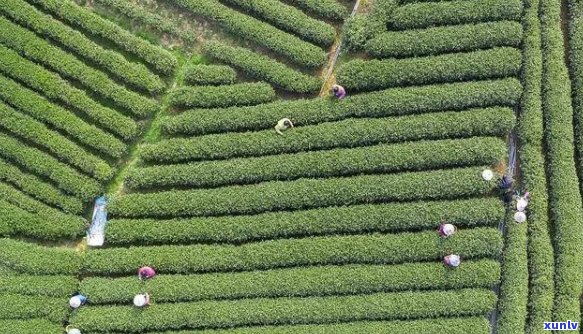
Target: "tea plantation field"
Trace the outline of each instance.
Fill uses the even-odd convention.
[[[572,0],[0,0],[0,333],[57,334],[76,327],[82,333],[221,334],[360,333],[497,334],[544,333],[544,321],[581,321],[583,277],[583,132],[583,1]],[[503,174],[513,177],[515,190],[530,192],[526,223],[514,222],[514,204],[505,204],[498,188]],[[104,247],[89,247],[85,238],[97,196],[108,198]],[[456,235],[443,239],[436,231],[442,221],[457,225]],[[144,282],[136,277],[139,266],[153,266],[159,275]],[[68,299],[79,292],[89,301],[76,310],[69,308]],[[273,129],[281,118],[289,118],[294,126],[279,136]],[[131,302],[138,293],[149,293],[150,305],[138,309]],[[441,260],[448,254],[460,254],[462,264],[450,269]],[[333,83],[343,86],[348,94],[343,100],[330,96]],[[481,177],[485,168],[495,172],[491,181]]]

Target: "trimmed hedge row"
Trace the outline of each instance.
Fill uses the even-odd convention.
[[[111,9],[112,8],[127,17],[131,20],[136,21],[144,25],[161,33],[165,33],[179,37],[188,42],[192,43],[196,41],[196,35],[189,31],[182,31],[179,26],[159,15],[151,12],[144,8],[131,2],[127,2],[126,0],[95,0],[94,2]]]
[[[84,206],[81,200],[77,198],[65,195],[51,185],[42,181],[33,175],[22,172],[19,168],[7,163],[2,159],[0,157],[0,180],[13,185],[22,191],[39,200],[50,205],[58,207],[67,212],[75,214],[81,214]]]
[[[5,236],[23,236],[43,240],[50,240],[72,238],[82,235],[85,229],[85,225],[83,219],[74,216],[52,215],[50,213],[32,214],[20,208],[0,199],[0,212],[2,215],[0,218],[0,235]]]
[[[44,247],[39,245],[11,239],[0,238],[0,264],[4,265],[18,272],[36,275],[78,275],[79,269],[81,265],[81,257],[74,249],[69,248]],[[60,300],[59,305],[67,304]]]
[[[50,212],[52,214],[61,212],[55,209],[41,202],[36,200],[16,189],[10,185],[6,184],[3,180],[0,180],[0,194],[3,200],[23,209],[29,212],[34,213]]]
[[[389,25],[396,29],[401,30],[430,27],[437,25],[451,25],[492,21],[500,21],[505,20],[520,21],[523,9],[523,5],[521,0],[456,0],[454,1],[428,2],[422,2],[403,5],[395,9],[389,19]]]
[[[311,68],[320,67],[325,63],[326,59],[325,51],[318,47],[280,30],[266,23],[236,11],[214,0],[172,0],[170,1],[184,8],[209,19],[215,22],[230,33],[258,44],[293,61],[294,63]]]
[[[225,2],[238,7],[249,13],[254,14],[269,23],[285,31],[296,35],[305,40],[321,46],[328,47],[333,44],[336,36],[336,32],[334,27],[322,21],[317,20],[307,15],[294,7],[275,0],[225,0]]]
[[[30,296],[11,294],[0,294],[0,319],[17,319],[28,320],[38,318],[42,318],[56,323],[60,323],[64,321],[69,311],[68,306],[61,298],[57,298],[34,296]]]
[[[323,323],[331,323],[364,320],[383,320],[453,316],[487,315],[496,304],[496,296],[492,291],[479,289],[465,289],[452,292],[417,292],[385,293],[366,295],[302,298],[256,299],[229,301],[211,301],[195,303],[184,303],[153,305],[139,313],[129,306],[111,306],[88,308],[83,308],[72,316],[72,323],[84,331],[94,331],[99,332],[120,331],[134,333],[142,333],[146,330],[156,330],[198,328],[216,328],[242,326]]]
[[[103,160],[87,152],[57,132],[52,131],[40,123],[30,117],[20,113],[0,101],[0,127],[26,140],[46,149],[50,153],[86,173],[101,181],[107,180],[113,176],[113,169]]]
[[[349,14],[346,8],[335,0],[288,0],[293,4],[314,14],[316,14],[324,18],[336,20],[340,20]]]
[[[81,28],[92,35],[102,38],[118,46],[124,50],[137,56],[157,71],[167,75],[171,74],[177,66],[177,59],[168,51],[159,46],[150,44],[147,40],[138,37],[123,29],[117,25],[70,1],[52,0],[26,0],[30,3],[36,4],[57,17],[73,25]]]
[[[345,176],[367,173],[383,173],[454,167],[472,165],[494,165],[503,160],[506,152],[506,143],[498,138],[482,138],[477,137],[470,139],[436,141],[432,142],[417,142],[356,148],[279,155],[250,159],[241,159],[205,162],[182,165],[158,166],[131,169],[125,180],[125,185],[132,189],[188,186],[202,188],[234,184],[246,184],[274,180],[291,180],[303,177],[318,177]]]
[[[2,17],[0,21],[0,42],[18,52],[26,58],[41,64],[65,77],[81,83],[93,92],[112,101],[116,105],[125,109],[135,116],[142,118],[154,113],[158,108],[157,102],[142,96],[119,85],[110,79],[107,75],[88,66],[70,54],[50,44],[25,28],[21,28]]]
[[[343,147],[355,147],[386,143],[427,139],[441,139],[477,136],[505,136],[514,126],[515,116],[510,108],[488,108],[486,109],[477,109],[461,112],[446,112],[390,118],[374,119],[351,119],[312,126],[298,127],[285,133],[285,140],[275,134],[273,130],[256,132],[222,134],[203,136],[191,139],[176,138],[142,146],[141,159],[151,162],[180,162],[194,160],[225,159],[229,158],[259,156]]]
[[[379,58],[423,56],[452,52],[462,52],[506,46],[511,47],[519,47],[521,43],[522,27],[520,23],[512,21],[498,21],[472,24],[438,27],[417,30],[395,31],[386,32],[367,42],[365,46],[366,52],[372,56]]]
[[[5,15],[21,25],[29,28],[40,35],[47,37],[71,50],[82,57],[98,65],[102,69],[112,74],[118,79],[133,86],[146,90],[151,93],[158,93],[164,89],[164,83],[159,77],[149,71],[144,65],[128,61],[121,54],[104,48],[84,36],[84,35],[47,15],[43,14],[35,8],[27,3],[23,0],[3,0],[0,4],[0,11]]]
[[[285,182],[268,182],[255,185],[230,187],[214,189],[183,191],[174,191],[146,194],[131,194],[114,199],[109,206],[109,212],[116,217],[166,217],[261,213],[266,211],[287,210],[388,201],[401,201],[421,199],[435,199],[488,194],[494,187],[496,181],[484,182],[478,175],[482,172],[478,167],[437,171],[381,175],[366,175],[349,178],[303,179]]]
[[[0,156],[10,161],[15,162],[38,175],[45,177],[53,181],[58,188],[63,190],[68,193],[73,194],[85,202],[101,192],[101,186],[97,181],[79,173],[70,167],[64,164],[47,154],[35,148],[30,147],[15,139],[0,133]]]
[[[239,246],[225,245],[164,246],[97,249],[85,254],[82,271],[86,274],[104,275],[133,274],[138,267],[145,264],[150,265],[162,273],[192,273],[267,269],[281,267],[333,264],[388,264],[425,261],[438,261],[449,252],[455,251],[465,258],[496,257],[500,252],[503,238],[495,228],[474,228],[459,231],[454,238],[442,240],[434,230],[412,233],[355,235],[357,236],[330,236],[275,240],[244,244]]]
[[[169,134],[190,134],[195,135],[225,132],[271,129],[280,118],[288,117],[298,126],[341,120],[354,117],[380,117],[450,110],[460,110],[477,107],[502,106],[516,106],[523,88],[516,79],[509,78],[501,80],[470,82],[390,89],[378,92],[350,96],[341,101],[319,99],[272,103],[258,106],[207,110],[193,110],[167,120],[162,129]]]
[[[217,299],[231,299],[272,297],[299,297],[356,294],[419,290],[437,290],[471,288],[488,288],[498,283],[501,268],[497,262],[490,260],[466,261],[459,269],[453,272],[441,263],[414,263],[394,265],[357,265],[312,267],[233,273],[190,275],[160,275],[144,284],[133,277],[112,279],[108,278],[90,278],[82,280],[80,290],[94,304],[129,303],[134,295],[144,290],[151,294],[154,303],[177,302],[186,302]]]
[[[276,96],[275,92],[269,84],[260,82],[254,83],[242,83],[230,85],[218,86],[182,87],[173,90],[169,93],[168,100],[169,104],[176,107],[185,108],[210,108],[255,105],[265,103],[274,100]]]
[[[2,275],[0,278],[0,293],[10,293],[33,296],[42,296],[66,298],[78,290],[79,282],[74,276],[47,276],[25,275]]]
[[[517,132],[520,150],[519,154],[522,183],[534,196],[529,200],[528,215],[528,258],[529,284],[527,312],[520,314],[510,313],[508,317],[517,317],[513,319],[505,318],[506,323],[502,323],[498,325],[501,334],[505,333],[512,334],[522,330],[528,333],[540,333],[542,322],[552,320],[552,310],[554,294],[554,268],[555,262],[553,246],[550,239],[547,179],[545,168],[546,164],[543,149],[543,116],[541,102],[542,62],[541,42],[538,0],[526,0],[525,5],[524,28],[524,61],[523,72],[524,92],[521,101],[521,110]],[[523,286],[517,287],[516,291],[522,291]],[[526,327],[521,323],[526,317]],[[514,311],[507,309],[508,313]]]
[[[220,65],[208,65],[198,64],[200,65],[189,66],[185,71],[184,82],[189,85],[229,85],[235,83],[237,76],[235,70],[228,66]]]
[[[307,93],[319,91],[323,81],[320,78],[307,75],[293,69],[273,59],[254,52],[246,48],[229,46],[215,41],[207,41],[202,48],[205,55],[230,65],[244,72],[248,75],[253,77],[270,83],[284,90],[301,93]]]
[[[502,203],[494,197],[449,201],[431,201],[334,207],[288,212],[278,212],[247,216],[204,217],[175,220],[158,220],[152,219],[132,220],[114,219],[109,221],[105,236],[109,245],[188,243],[203,243],[207,242],[222,243],[237,243],[261,240],[298,237],[309,235],[317,235],[347,233],[380,232],[397,232],[410,230],[435,229],[437,223],[446,220],[461,227],[496,226],[503,217],[504,211]]]
[[[87,147],[92,148],[110,157],[120,158],[126,150],[126,145],[112,135],[101,130],[83,121],[74,114],[48,101],[36,93],[20,85],[12,80],[0,75],[0,85],[3,87],[0,90],[0,98],[18,110],[65,133]]]
[[[337,81],[347,89],[351,91],[369,91],[398,86],[419,85],[446,82],[479,80],[500,78],[516,76],[520,70],[522,58],[520,50],[512,48],[496,48],[487,50],[482,50],[466,53],[458,53],[427,57],[406,59],[368,60],[357,59],[342,64],[337,71]]]
[[[281,326],[266,326],[244,327],[232,329],[193,331],[183,331],[179,334],[327,334],[331,333],[340,334],[369,333],[367,334],[384,334],[388,333],[397,334],[423,333],[426,334],[441,334],[446,332],[449,334],[465,334],[469,333],[478,334],[489,334],[491,330],[487,319],[483,317],[455,317],[453,318],[426,319],[403,321],[399,320],[395,321],[363,321],[340,324],[293,325]],[[157,332],[151,334],[169,334],[177,332]]]
[[[511,213],[506,216],[506,233],[501,263],[502,267],[500,291],[497,309],[498,316],[496,326],[497,334],[524,332],[526,321],[528,296],[529,292],[529,280],[527,246],[528,242],[528,224],[515,224]]]
[[[541,20],[543,62],[543,87],[542,91],[545,126],[545,139],[548,156],[549,195],[552,208],[550,214],[554,229],[554,241],[556,253],[555,282],[555,301],[553,309],[553,321],[564,321],[564,319],[581,319],[580,298],[583,286],[583,255],[580,248],[583,243],[583,216],[582,199],[579,190],[579,181],[575,165],[574,147],[573,112],[569,75],[564,60],[563,35],[561,29],[561,4],[548,0],[542,0],[540,10]]]
[[[139,130],[137,124],[130,118],[102,105],[91,99],[87,93],[73,86],[56,74],[45,69],[43,67],[21,57],[14,51],[0,44],[0,59],[3,65],[0,69],[1,72],[14,79],[23,82],[28,86],[43,93],[49,99],[61,101],[64,105],[71,106],[87,115],[92,121],[113,133],[118,135],[125,139],[129,139],[136,135]]]
[[[583,125],[583,4],[578,0],[569,0],[570,17],[569,26],[569,62],[573,87],[573,103],[575,114],[576,129],[575,138],[576,149],[580,158],[583,157],[583,132],[581,128]],[[579,158],[578,164],[581,174],[581,166],[583,166],[583,160]],[[579,178],[583,181],[583,176]]]
[[[40,333],[49,334],[62,334],[63,328],[61,324],[57,324],[43,319],[29,319],[27,320],[0,320],[0,327],[8,333],[29,334],[36,334]]]

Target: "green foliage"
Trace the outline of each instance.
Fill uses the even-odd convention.
[[[34,244],[21,241],[3,238],[5,239],[0,239],[0,264],[4,265],[18,272],[23,273],[37,275],[77,275],[80,269],[81,263],[81,257],[74,249],[68,248],[45,247]],[[57,302],[61,305],[65,304],[62,299]]]
[[[191,85],[223,85],[234,84],[236,80],[236,72],[231,67],[222,65],[206,65],[201,64],[197,65],[186,67],[184,79],[186,84]]]
[[[0,69],[1,72],[14,79],[24,83],[29,87],[43,93],[47,98],[59,101],[67,106],[71,106],[88,116],[94,123],[98,124],[111,132],[120,136],[125,139],[129,139],[136,135],[138,131],[138,126],[132,119],[102,105],[91,99],[87,93],[71,85],[56,74],[45,69],[43,67],[21,57],[14,51],[9,49],[2,45],[0,48],[0,60],[3,65]]]
[[[521,0],[456,0],[455,1],[423,2],[406,4],[395,9],[389,20],[389,25],[399,30],[423,28],[439,25],[449,25],[507,20],[520,21],[523,8]]]
[[[118,46],[124,50],[137,56],[157,71],[164,74],[171,74],[177,66],[177,59],[168,51],[159,46],[153,45],[144,39],[138,37],[123,29],[114,23],[107,20],[78,5],[71,1],[53,0],[27,0],[28,2],[33,3],[43,8],[56,17],[75,26],[80,28],[93,35],[106,40]]]
[[[456,83],[417,87],[397,88],[371,93],[349,96],[341,101],[323,99],[303,100],[279,102],[250,107],[241,107],[222,109],[188,111],[179,116],[166,120],[162,130],[169,134],[188,134],[195,135],[224,132],[271,129],[279,119],[286,117],[291,119],[295,125],[301,126],[341,120],[353,117],[381,117],[451,110],[461,110],[474,107],[507,106],[515,107],[520,97],[522,87],[516,79]]]
[[[550,236],[548,210],[548,191],[546,182],[545,161],[542,144],[543,140],[543,116],[541,104],[542,59],[541,44],[540,23],[538,14],[539,0],[530,0],[525,3],[524,32],[524,61],[523,72],[524,92],[521,102],[521,110],[517,132],[520,148],[520,167],[523,186],[533,194],[528,206],[528,254],[529,284],[527,313],[521,308],[512,309],[511,304],[503,308],[500,316],[502,320],[498,324],[498,332],[511,334],[524,330],[523,319],[528,318],[526,322],[526,333],[539,333],[541,324],[548,319],[552,319],[552,310],[554,294],[554,251]],[[515,302],[521,305],[525,295],[516,295],[510,303]],[[524,293],[522,283],[516,280],[517,286],[512,289]],[[518,270],[514,275],[523,275]],[[507,299],[503,297],[502,304]],[[522,309],[523,313],[516,312]]]
[[[471,288],[489,288],[498,282],[500,271],[499,264],[491,260],[466,261],[458,270],[452,271],[439,262],[419,263],[410,263],[394,265],[359,265],[308,267],[247,272],[192,275],[160,275],[144,284],[133,277],[115,278],[89,278],[82,281],[80,291],[90,299],[92,304],[129,303],[135,294],[145,290],[151,294],[154,303],[181,302],[215,299],[232,299],[270,297],[300,297],[355,294],[368,294],[372,293],[414,290],[437,290]]]
[[[21,209],[7,202],[0,200],[0,236],[23,236],[43,240],[49,240],[73,238],[77,237],[83,234],[85,227],[84,221],[80,218],[73,216],[67,216],[67,219],[62,219],[66,216],[60,215],[51,215],[50,213],[32,214]]]
[[[299,65],[311,68],[320,67],[325,63],[326,57],[324,50],[276,28],[266,23],[236,11],[214,0],[170,0],[175,3],[196,14],[207,18],[214,21],[224,29],[233,34],[247,40],[251,41],[287,58]]]
[[[416,58],[404,59],[368,60],[356,59],[343,64],[337,69],[337,81],[349,91],[367,91],[383,89],[399,86],[418,85],[446,82],[479,80],[501,78],[515,76],[519,73],[522,59],[521,53],[518,49],[510,48],[495,48],[493,49],[476,51],[467,53],[458,53]]]
[[[56,213],[63,214],[56,209],[49,206],[39,201],[34,199],[9,185],[2,180],[0,183],[0,194],[3,200],[16,206],[26,211],[33,213],[49,212],[53,214]]]
[[[521,43],[522,27],[520,23],[511,21],[498,21],[472,24],[437,27],[422,29],[399,31],[391,31],[383,33],[367,42],[365,46],[366,52],[374,57],[380,58],[421,56],[434,55],[451,52],[464,52],[501,46],[519,47]]]
[[[429,317],[487,315],[496,304],[496,296],[492,291],[479,289],[466,289],[453,292],[448,291],[385,293],[366,295],[325,297],[316,298],[247,299],[232,301],[213,301],[194,303],[182,303],[153,305],[137,313],[134,308],[127,306],[118,306],[87,308],[79,310],[72,318],[72,323],[84,331],[106,332],[113,331],[120,331],[132,333],[142,333],[146,330],[158,330],[215,327],[214,328],[257,325],[345,322],[363,320],[423,318]]]
[[[0,127],[5,129],[15,135],[44,148],[58,158],[78,168],[82,171],[91,175],[99,180],[108,180],[113,174],[113,170],[106,162],[95,156],[87,152],[57,132],[52,131],[40,123],[30,117],[20,113],[0,101]]]
[[[64,298],[68,297],[77,291],[79,283],[75,277],[71,276],[48,276],[26,275],[18,275],[10,274],[0,276],[0,292],[5,293],[10,293],[33,296],[43,296]]]
[[[555,282],[555,301],[553,309],[553,321],[565,321],[562,319],[580,319],[581,311],[580,299],[583,285],[583,255],[580,248],[583,243],[583,212],[581,195],[579,191],[579,181],[575,165],[574,147],[573,112],[570,80],[564,60],[564,48],[561,28],[560,3],[548,0],[542,0],[540,9],[542,38],[543,66],[542,96],[545,128],[545,140],[548,157],[549,197],[551,207],[550,216],[554,229],[554,241],[556,253]]]
[[[8,333],[29,334],[36,334],[40,333],[47,334],[62,334],[63,328],[61,324],[57,324],[43,319],[28,319],[26,320],[0,320],[0,327]]]
[[[83,210],[83,202],[77,198],[65,195],[51,185],[32,175],[22,171],[18,168],[8,163],[4,160],[0,158],[0,179],[7,183],[11,184],[33,197],[47,204],[58,207],[67,212],[80,215]]]
[[[264,326],[244,327],[232,329],[209,330],[197,331],[183,331],[179,334],[327,334],[331,333],[340,334],[369,333],[367,334],[408,334],[413,333],[436,334],[442,334],[446,332],[449,334],[465,334],[469,333],[478,334],[487,334],[491,331],[488,321],[483,317],[455,317],[457,318],[435,319],[428,319],[401,321],[362,321],[338,324],[291,325],[283,326]],[[158,334],[170,334],[174,332],[155,333]]]
[[[226,0],[227,3],[234,5],[242,9],[246,12],[257,15],[267,22],[285,31],[296,35],[305,40],[315,44],[327,47],[333,44],[336,34],[334,27],[322,21],[314,19],[292,6],[290,6],[276,0]]]
[[[243,83],[231,85],[215,86],[185,87],[181,87],[173,90],[169,93],[168,100],[170,105],[181,108],[190,108],[194,107],[203,108],[211,108],[235,106],[242,106],[262,104],[274,100],[276,96],[274,90],[269,84],[260,82],[254,83]]]
[[[299,152],[310,150],[366,146],[381,143],[389,143],[427,139],[440,139],[479,136],[505,136],[514,125],[514,116],[510,108],[488,108],[486,109],[475,109],[462,112],[446,112],[377,119],[348,119],[343,121],[324,123],[314,126],[297,127],[280,136],[272,130],[255,132],[219,134],[190,138],[177,138],[165,140],[152,144],[142,146],[141,159],[150,162],[178,162],[246,157]]]
[[[317,177],[346,176],[369,173],[381,173],[442,168],[472,165],[494,165],[503,160],[506,151],[504,142],[496,138],[476,138],[470,139],[427,142],[417,142],[347,149],[342,149],[267,156],[254,159],[232,159],[224,161],[213,161],[181,165],[155,166],[130,170],[125,181],[126,185],[132,189],[189,186],[203,188],[234,184],[244,184],[275,180],[291,180],[303,177]]]
[[[305,93],[315,92],[319,90],[322,84],[322,80],[318,78],[307,75],[290,68],[284,64],[266,56],[253,52],[246,48],[229,46],[218,42],[210,41],[205,43],[202,51],[208,56],[228,64],[244,72],[248,75],[270,83],[282,89],[294,92]]]
[[[112,74],[118,79],[152,93],[160,92],[164,88],[164,84],[160,78],[150,72],[144,65],[128,61],[120,54],[110,50],[105,49],[84,36],[84,35],[47,15],[43,14],[39,11],[22,0],[5,0],[0,3],[0,12],[19,24],[27,27],[40,35],[47,37],[60,44],[82,57],[98,65],[102,69]]]
[[[68,309],[68,305],[61,299],[46,297],[9,294],[0,294],[0,319],[19,319],[26,320],[38,318],[46,319],[50,321],[59,323],[64,321],[69,311]]]
[[[22,86],[12,80],[0,75],[0,85],[3,87],[0,90],[0,98],[8,104],[17,108],[19,112],[27,114],[36,119],[47,124],[53,128],[60,130],[84,145],[92,148],[110,157],[118,158],[122,156],[126,149],[126,145],[112,135],[101,130],[94,126],[83,121],[73,113],[59,106],[48,101],[33,91]],[[99,178],[105,177],[108,173],[105,166],[99,168],[96,164],[94,175]],[[83,163],[83,166],[91,164],[92,159],[86,157],[88,160]]]
[[[383,201],[398,201],[428,199],[436,199],[488,194],[494,187],[496,181],[486,182],[478,177],[481,172],[477,167],[436,171],[381,175],[365,175],[348,178],[306,179],[284,182],[267,182],[254,185],[184,191],[173,191],[145,194],[130,194],[113,200],[109,206],[109,212],[116,217],[163,217],[220,215],[229,214],[249,214],[277,210],[287,210],[378,202]]]
[[[443,201],[431,201],[383,204],[354,205],[346,207],[333,207],[287,212],[270,212],[248,216],[203,217],[169,220],[141,219],[130,220],[124,219],[114,219],[109,222],[106,232],[108,245],[144,244],[226,242],[238,243],[251,241],[304,236],[347,233],[380,232],[395,232],[436,228],[436,223],[446,220],[460,227],[496,226],[503,217],[504,211],[502,204],[498,199],[492,197],[465,200]]]
[[[132,91],[130,91],[110,80],[106,74],[93,69],[77,59],[69,53],[65,52],[58,48],[53,46],[26,29],[20,27],[1,17],[0,22],[0,42],[23,55],[25,57],[31,60],[44,65],[65,77],[81,83],[89,89],[95,92],[101,96],[112,101],[118,106],[124,108],[137,117],[144,117],[155,112],[158,108],[157,102],[151,99],[147,99]]]
[[[373,7],[371,11],[367,16],[367,26],[365,32],[366,36],[366,40],[371,39],[387,31],[387,24],[388,18],[392,17],[394,9],[398,8],[398,0],[375,0],[373,3]]]
[[[354,51],[363,50],[368,39],[368,30],[369,19],[367,15],[360,13],[358,13],[353,16],[347,19],[344,26],[343,39],[349,49]]]
[[[85,202],[101,192],[101,187],[98,182],[86,176],[79,173],[73,169],[47,154],[35,148],[30,147],[15,139],[0,133],[0,156],[10,161],[22,166],[40,176],[45,177],[54,182],[56,186],[66,192],[74,195]]]
[[[312,13],[328,19],[339,20],[343,18],[348,15],[346,8],[335,0],[288,0],[293,4]]]
[[[138,267],[147,264],[164,273],[190,273],[223,271],[268,269],[280,267],[335,264],[386,264],[425,261],[439,261],[446,253],[455,252],[466,258],[494,257],[500,253],[502,242],[501,234],[494,228],[476,228],[458,231],[455,238],[444,240],[434,230],[412,233],[357,235],[353,236],[330,236],[275,240],[244,244],[239,246],[231,245],[206,245],[139,247],[99,249],[86,253],[82,269],[84,273],[101,275],[124,274],[133,274]]]

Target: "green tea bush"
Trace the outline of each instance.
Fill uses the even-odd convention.
[[[78,275],[81,263],[81,257],[74,249],[70,248],[45,247],[34,244],[16,240],[3,238],[5,239],[0,239],[0,264],[4,265],[20,273],[39,275]],[[59,305],[66,305],[62,299],[58,300]]]
[[[173,163],[202,160],[225,159],[239,157],[250,157],[344,147],[368,146],[380,143],[390,143],[428,139],[441,139],[480,136],[504,136],[514,127],[514,114],[510,108],[488,108],[484,109],[476,109],[460,112],[446,112],[388,118],[370,119],[349,119],[337,122],[330,122],[312,126],[297,127],[284,134],[285,141],[272,130],[256,132],[219,134],[190,138],[175,138],[141,146],[141,157],[144,161],[156,163]]]
[[[264,271],[191,275],[160,275],[144,284],[133,277],[115,278],[88,278],[81,281],[80,291],[91,300],[91,304],[129,303],[135,294],[145,290],[151,294],[154,303],[183,302],[218,299],[231,299],[272,297],[301,297],[354,294],[416,290],[438,290],[472,288],[489,288],[498,282],[500,271],[499,263],[491,260],[466,261],[458,270],[452,271],[439,262],[398,264],[394,265],[356,265],[290,268]]]
[[[486,182],[479,177],[481,169],[475,167],[424,172],[378,175],[365,175],[348,178],[306,179],[284,182],[266,182],[255,185],[184,191],[172,191],[144,194],[131,194],[116,198],[108,205],[109,212],[115,217],[162,217],[197,216],[258,213],[276,210],[289,210],[331,206],[371,203],[382,201],[400,201],[411,200],[453,198],[464,196],[489,194],[495,186],[496,181]]]
[[[0,294],[0,319],[17,319],[28,320],[38,318],[46,319],[52,322],[59,323],[63,322],[69,312],[68,306],[61,298],[57,298],[34,296],[30,296],[11,294]]]
[[[475,51],[467,53],[458,53],[427,57],[406,59],[368,60],[357,59],[344,63],[337,70],[337,81],[349,91],[369,91],[401,86],[430,84],[434,83],[491,79],[508,77],[517,75],[521,67],[522,55],[518,49],[510,48],[494,48],[494,49]]]
[[[458,231],[455,238],[444,240],[434,230],[411,233],[311,237],[298,239],[288,239],[265,241],[240,245],[204,245],[140,247],[100,249],[85,253],[82,271],[87,274],[104,275],[132,274],[142,265],[147,264],[164,273],[189,273],[267,269],[282,267],[332,264],[387,264],[426,261],[439,261],[446,253],[455,251],[465,258],[493,257],[499,254],[502,244],[502,237],[495,228],[476,228]]]
[[[0,101],[0,128],[3,128],[9,132],[39,146],[44,148],[49,153],[101,181],[109,179],[113,174],[113,169],[104,161],[79,147],[68,139],[57,132],[50,130],[41,123],[24,114],[18,112]]]
[[[235,107],[226,109],[198,110],[188,111],[176,117],[170,118],[163,123],[163,131],[168,134],[183,134],[196,135],[213,133],[271,129],[280,118],[288,117],[298,126],[342,120],[347,118],[380,117],[423,113],[448,110],[460,110],[478,107],[503,106],[514,107],[519,101],[522,90],[519,80],[508,78],[509,79],[433,85],[418,87],[395,88],[377,92],[349,96],[341,101],[321,99],[278,102],[250,107]]]
[[[24,143],[0,133],[0,156],[9,161],[14,162],[39,176],[45,177],[55,183],[56,186],[67,193],[72,194],[84,201],[87,201],[101,192],[101,187],[98,182],[86,176],[81,174],[53,157],[35,148],[27,146]]]
[[[283,30],[296,35],[305,40],[315,44],[327,47],[333,45],[336,35],[334,27],[322,21],[317,20],[307,15],[300,10],[281,2],[274,0],[225,0],[225,2],[236,6],[242,9],[246,12],[257,15],[267,22]]]
[[[456,1],[424,2],[407,4],[399,7],[394,10],[389,20],[389,25],[394,28],[400,30],[423,28],[439,25],[451,25],[492,21],[500,21],[505,20],[520,21],[523,9],[522,1],[518,0],[454,0]]]
[[[199,85],[203,86],[208,85],[227,85],[234,84],[236,80],[236,72],[231,67],[222,65],[205,65],[201,64],[188,67],[185,72],[184,80],[187,85]]]
[[[335,0],[288,0],[293,4],[312,13],[316,14],[324,18],[336,20],[339,20],[343,18],[348,15],[346,8]]]
[[[410,230],[434,229],[439,222],[446,220],[460,227],[495,226],[504,218],[504,209],[502,204],[497,198],[489,197],[463,200],[410,202],[382,204],[353,205],[345,207],[333,207],[287,212],[269,212],[256,215],[243,216],[201,217],[186,219],[160,220],[156,219],[114,219],[109,221],[106,236],[108,245],[191,243],[238,243],[271,239],[288,238],[312,235],[373,232],[400,232]]]
[[[82,84],[92,91],[130,112],[134,116],[142,118],[154,113],[158,108],[157,102],[151,99],[146,98],[115,83],[107,75],[88,66],[70,54],[50,44],[26,29],[20,27],[1,17],[0,22],[0,42],[23,55],[27,58],[48,67],[66,78],[72,79]]]
[[[252,159],[232,159],[224,161],[214,161],[180,165],[158,166],[131,169],[125,180],[125,185],[132,189],[188,186],[202,188],[234,184],[246,184],[274,180],[291,180],[303,177],[314,177],[347,176],[368,173],[380,173],[432,169],[472,165],[494,165],[503,160],[506,152],[505,142],[496,138],[475,138],[469,139],[417,142],[347,149],[341,149],[269,156]]]
[[[147,41],[134,35],[115,24],[84,8],[71,1],[51,0],[27,0],[28,2],[39,6],[49,12],[54,16],[95,36],[108,41],[118,46],[124,50],[137,56],[160,73],[168,75],[172,73],[177,66],[177,59],[168,51],[159,46],[151,44]]]
[[[366,52],[372,56],[378,58],[424,56],[453,52],[465,52],[496,47],[517,47],[521,46],[522,26],[519,22],[509,21],[497,21],[471,24],[437,27],[432,27],[424,29],[385,32],[367,42],[365,46]]]
[[[345,322],[365,320],[384,320],[437,317],[443,316],[456,317],[478,315],[486,316],[495,306],[496,298],[494,292],[484,289],[464,289],[455,291],[407,292],[363,295],[304,298],[259,299],[245,299],[233,301],[213,301],[194,303],[182,303],[153,305],[140,312],[129,306],[111,306],[83,308],[72,316],[72,323],[86,332],[115,332],[142,333],[146,330],[158,330],[200,328],[215,328],[248,326]]]
[[[131,85],[147,91],[151,93],[158,93],[164,88],[164,84],[160,78],[151,72],[143,65],[126,60],[121,54],[104,48],[87,38],[82,34],[48,15],[44,14],[22,0],[5,0],[0,3],[0,12],[16,23],[26,27],[38,34],[46,37],[64,46],[73,52],[97,65],[102,69],[112,74],[118,79]]]
[[[274,27],[266,23],[234,10],[214,0],[172,0],[171,2],[176,4],[196,14],[210,19],[229,32],[244,39],[251,41],[285,57],[297,64],[303,66],[310,68],[314,68],[322,66],[326,60],[325,51],[320,48]]]
[[[121,157],[125,152],[127,147],[124,143],[110,134],[105,132],[91,124],[85,122],[79,118],[73,113],[57,105],[50,102],[43,97],[12,80],[0,75],[0,85],[2,85],[0,92],[0,99],[4,101],[8,104],[18,109],[19,112],[29,115],[37,120],[47,124],[53,128],[62,131],[82,144],[110,157],[117,158]],[[101,178],[108,174],[107,169],[97,166],[94,173],[96,177]],[[90,159],[83,164],[91,163],[92,159]]]
[[[181,108],[190,108],[194,107],[203,108],[210,108],[255,105],[265,103],[274,100],[276,96],[275,92],[271,86],[266,83],[258,82],[256,83],[243,83],[231,85],[217,86],[181,87],[173,90],[169,93],[168,100],[170,105]]]
[[[218,42],[209,41],[204,44],[203,49],[204,54],[234,67],[253,77],[270,83],[284,90],[301,93],[307,93],[319,91],[323,81],[319,78],[307,75],[293,69],[269,57],[253,52],[246,48],[229,46]]]
[[[92,121],[113,133],[120,136],[125,139],[129,139],[136,135],[138,131],[138,126],[132,119],[98,103],[90,98],[87,93],[71,85],[56,74],[45,69],[43,67],[21,57],[14,51],[2,45],[0,48],[0,60],[3,64],[0,71],[7,76],[24,83],[29,87],[43,93],[48,99],[57,100],[67,106],[71,106],[88,116]]]

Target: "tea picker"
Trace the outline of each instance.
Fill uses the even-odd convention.
[[[441,237],[447,238],[453,235],[457,232],[457,229],[455,225],[447,223],[441,223],[438,229],[438,233],[439,233]]]
[[[282,118],[284,119],[279,120],[276,126],[275,125],[275,130],[278,134],[282,135],[284,131],[290,128],[293,128],[294,126],[290,119],[286,118]]]
[[[459,266],[461,262],[461,259],[459,255],[453,254],[452,254],[445,256],[443,259],[443,263],[447,266],[451,268],[454,268]]]
[[[155,270],[153,268],[146,266],[142,266],[138,271],[138,278],[141,280],[153,278],[156,274]]]
[[[333,85],[332,88],[332,92],[335,97],[340,100],[342,100],[346,95],[346,93],[345,88],[339,85]]]

